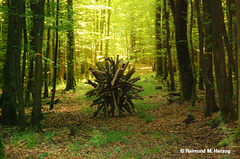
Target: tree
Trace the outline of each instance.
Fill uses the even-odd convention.
[[[74,64],[73,60],[74,56],[74,36],[73,19],[73,9],[72,0],[67,0],[68,6],[68,18],[69,22],[68,29],[68,46],[67,63],[67,68],[68,72],[67,83],[65,90],[66,91],[70,90],[75,88],[74,77]]]
[[[161,0],[156,0],[156,11],[155,24],[156,40],[156,67],[157,65],[156,72],[156,76],[162,76],[163,74],[163,70],[162,66],[163,66],[162,62],[161,47],[161,3],[160,5]]]
[[[23,2],[22,0],[9,0],[8,17],[9,18],[8,29],[7,50],[4,69],[4,73],[3,80],[4,78],[3,87],[3,101],[2,116],[4,124],[12,125],[16,125],[18,124],[16,104],[17,106],[17,99],[18,101],[20,107],[19,108],[21,113],[24,111],[22,104],[23,104],[19,96],[22,92],[20,78],[21,80],[20,67],[20,58],[21,48],[22,26],[22,20],[21,16],[23,12],[22,8]]]
[[[169,19],[169,6],[167,2],[165,1],[167,0],[164,0],[164,3],[166,7],[165,14],[166,31],[166,45],[167,49],[168,63],[168,69],[170,76],[170,91],[175,91],[175,87],[174,76],[173,72],[172,63],[171,48],[169,43],[170,39],[170,34]]]
[[[169,0],[174,19],[175,27],[175,38],[176,42],[177,56],[179,68],[179,72],[181,88],[181,100],[190,100],[193,98],[195,98],[192,90],[193,90],[194,84],[194,80],[191,63],[189,51],[188,47],[187,32],[187,7],[188,5],[187,0],[179,0],[175,2],[173,1],[175,0]]]
[[[58,29],[57,27],[56,30],[56,41],[55,45],[56,44],[55,48],[54,61],[54,71],[53,84],[53,88],[52,95],[51,99],[50,110],[52,110],[54,106],[54,102],[56,87],[57,70],[57,62],[58,46]],[[56,19],[56,25],[58,28],[58,23],[59,9],[59,0],[57,0],[57,4]]]
[[[4,150],[4,143],[3,145],[1,134],[0,137],[0,157],[1,159],[5,159],[6,157]]]
[[[237,26],[238,30],[237,35],[237,39],[238,55],[238,72],[240,72],[240,2],[239,0],[235,0],[236,5],[237,19]],[[237,129],[234,134],[234,141],[237,141],[239,139],[240,133],[240,100],[238,100],[238,125]],[[240,81],[240,76],[238,76],[238,97],[240,97],[240,89],[239,85]]]
[[[230,117],[234,117],[233,115],[229,116],[232,110],[232,101],[230,85],[229,80],[227,75],[225,59],[225,55],[222,37],[223,31],[222,20],[223,22],[222,11],[222,7],[221,0],[213,0],[215,1],[211,1],[212,13],[212,18],[213,28],[212,32],[213,42],[213,49],[214,59],[215,69],[216,79],[219,97],[219,106],[221,111],[221,115],[224,121],[226,122],[229,118]],[[224,86],[224,87],[221,86],[225,85]]]
[[[46,98],[48,97],[48,72],[49,71],[48,62],[47,58],[49,58],[50,50],[50,28],[47,28],[47,39],[46,54],[46,58],[44,62],[44,93],[43,97]],[[50,17],[50,6],[51,4],[49,0],[47,0],[47,12],[46,16]]]
[[[108,0],[108,4],[107,15],[107,25],[106,30],[107,34],[106,32],[107,35],[105,36],[107,36],[105,44],[106,45],[105,50],[105,57],[108,57],[109,47],[109,42],[110,28],[110,23],[111,9],[109,8],[111,3],[111,0]]]
[[[205,116],[210,116],[214,111],[218,110],[215,99],[214,82],[212,64],[212,25],[211,21],[212,19],[211,12],[211,6],[209,2],[207,1],[203,1],[204,5],[204,12],[206,16],[205,19],[206,22],[204,27],[205,29],[205,56],[203,53],[203,44],[204,46],[203,37],[203,29],[202,20],[200,16],[200,11],[199,0],[196,0],[196,6],[198,22],[199,36],[200,59],[200,63],[204,64],[203,65],[204,81],[206,86],[205,103],[206,105]]]
[[[30,121],[32,126],[40,128],[41,112],[41,107],[42,81],[42,45],[43,39],[44,19],[44,8],[45,0],[31,0],[31,9],[33,13],[33,32],[34,34],[33,39],[33,45],[34,43],[33,49],[35,53],[35,82],[34,97],[34,101],[33,108],[31,116],[31,121]]]

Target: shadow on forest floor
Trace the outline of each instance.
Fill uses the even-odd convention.
[[[212,126],[210,121],[215,121],[218,115],[216,112],[213,116],[207,118],[203,117],[204,105],[204,92],[198,92],[198,99],[195,109],[191,107],[189,102],[179,102],[175,100],[171,103],[168,102],[167,98],[162,96],[167,94],[165,86],[162,90],[155,90],[155,85],[158,85],[157,80],[153,78],[154,74],[150,70],[150,66],[147,70],[142,69],[137,71],[138,74],[143,74],[141,80],[138,84],[143,86],[146,91],[141,93],[144,97],[144,101],[135,101],[135,105],[138,113],[132,116],[107,118],[103,118],[103,113],[101,113],[95,118],[91,117],[93,112],[90,106],[92,99],[87,99],[84,95],[87,90],[91,89],[88,85],[80,84],[74,93],[70,91],[60,96],[60,89],[57,96],[60,101],[51,112],[48,105],[43,105],[43,110],[45,118],[42,122],[43,132],[34,132],[29,130],[21,134],[17,133],[16,127],[7,127],[1,126],[1,130],[5,147],[6,157],[15,159],[20,158],[118,158],[207,158],[240,158],[240,147],[234,143],[226,147],[218,147],[217,144],[223,139],[233,133],[237,126],[237,121],[233,121],[225,125],[220,123],[218,126]],[[196,119],[187,125],[183,122],[190,113]],[[203,153],[190,153],[190,150],[203,150]],[[26,108],[26,114],[30,117],[31,108]],[[221,150],[230,150],[228,151],[219,151]],[[181,152],[183,148],[184,153]]]

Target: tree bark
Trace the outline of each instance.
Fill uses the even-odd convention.
[[[44,6],[45,0],[32,0],[31,3],[31,9],[33,12],[33,18],[34,40],[35,63],[35,82],[34,97],[34,101],[33,108],[31,116],[31,125],[34,127],[40,128],[41,112],[41,98],[42,90],[41,92],[42,84],[42,45],[43,39],[44,19]]]
[[[163,63],[161,51],[161,3],[160,5],[161,1],[162,0],[156,0],[156,10],[155,25],[156,41],[156,76],[159,77],[163,75]]]
[[[194,80],[191,63],[188,46],[187,33],[187,8],[188,4],[186,0],[180,0],[176,2],[176,5],[173,0],[169,0],[172,11],[174,18],[176,39],[177,55],[178,62],[179,68],[179,72],[181,88],[181,100],[191,100],[193,96],[193,88]]]
[[[189,36],[190,50],[191,56],[192,54],[191,60],[194,78],[194,80],[192,90],[192,97],[191,102],[192,106],[195,106],[195,101],[197,97],[196,92],[196,84],[197,76],[195,66],[195,52],[193,46],[193,36],[192,38],[193,34],[192,36],[193,22],[193,4],[192,0],[190,0],[191,8],[190,23]]]
[[[54,107],[54,102],[56,87],[57,70],[57,62],[58,46],[58,28],[56,30],[56,44],[54,58],[54,71],[53,84],[53,88],[51,100],[50,109],[51,111]],[[59,9],[59,0],[57,0],[57,5],[56,20],[56,26],[58,27],[58,23]]]
[[[175,91],[175,86],[174,77],[172,65],[171,49],[170,43],[169,45],[170,38],[170,34],[169,19],[169,5],[167,1],[165,0],[164,1],[164,5],[166,6],[165,15],[166,31],[166,45],[167,49],[168,65],[168,69],[170,77],[170,91]]]
[[[70,90],[75,88],[74,79],[74,62],[73,64],[74,56],[74,37],[73,30],[74,32],[73,25],[73,9],[72,0],[67,0],[68,4],[68,18],[70,22],[68,33],[68,52],[67,63],[68,71],[67,84],[65,90],[66,91]]]
[[[44,64],[44,91],[43,98],[47,98],[48,96],[48,73],[49,69],[48,65],[48,61],[49,60],[45,59]],[[50,48],[50,28],[48,28],[47,31],[47,39],[46,54],[46,58],[49,58]],[[47,16],[51,17],[50,16],[50,5],[51,5],[49,0],[47,0]]]
[[[213,28],[213,34],[212,32],[213,40],[213,47],[214,59],[216,78],[218,91],[219,97],[219,105],[221,112],[222,117],[225,122],[228,121],[229,117],[235,117],[233,116],[229,116],[230,111],[231,113],[232,103],[232,99],[230,95],[230,86],[228,76],[227,78],[225,55],[223,44],[222,36],[223,30],[220,26],[222,26],[222,7],[221,0],[212,0],[211,3],[212,10]]]
[[[240,70],[240,48],[239,50],[240,46],[240,2],[239,0],[235,0],[236,6],[237,27],[238,28],[237,31],[237,41],[238,51],[237,49],[238,53],[238,73]],[[234,141],[237,141],[240,135],[240,110],[239,112],[240,108],[240,100],[238,100],[238,125],[237,129],[234,134]],[[238,76],[238,97],[240,97],[240,89],[239,85],[240,81],[240,76]]]
[[[105,44],[106,45],[105,50],[105,57],[107,58],[108,57],[109,47],[109,37],[110,33],[109,35],[110,31],[110,21],[111,11],[108,7],[107,15],[108,13],[107,20],[107,26],[106,30],[107,34],[107,38]],[[111,0],[108,0],[108,6],[109,8],[111,4]]]
[[[19,96],[21,92],[22,91],[18,89],[21,88],[20,58],[21,50],[22,26],[23,22],[22,21],[22,17],[19,15],[22,15],[22,7],[23,1],[21,0],[11,0],[9,4],[8,13],[8,20],[9,22],[8,27],[7,50],[5,62],[3,80],[4,78],[3,89],[3,99],[2,118],[3,118],[2,122],[7,125],[17,125],[18,123],[17,112],[16,108],[17,102],[17,100],[21,100]],[[19,101],[20,107],[20,111],[22,114],[23,102]]]
[[[204,76],[204,81],[206,86],[205,103],[206,104],[205,107],[206,108],[204,116],[211,116],[213,112],[217,111],[218,109],[215,99],[215,95],[214,82],[212,64],[212,23],[206,23],[205,27],[204,25],[205,31],[205,56],[203,53],[203,38],[201,41],[201,49],[200,53],[202,57],[203,70]],[[207,1],[203,1],[204,8],[204,12],[206,16],[205,19],[206,22],[211,22],[212,20],[211,6],[209,2]],[[200,0],[196,0],[196,5],[197,9],[198,19],[199,29],[201,33],[203,31],[202,27],[202,23],[199,14],[200,14],[199,1]]]

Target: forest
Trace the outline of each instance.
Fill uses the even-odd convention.
[[[240,14],[240,0],[104,0],[0,0],[0,159],[11,158],[103,158],[132,158],[136,159],[159,158],[240,158],[240,85]]]

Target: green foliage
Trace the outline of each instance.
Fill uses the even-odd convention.
[[[30,133],[23,133],[23,135],[21,135],[18,133],[13,137],[11,141],[11,145],[16,146],[24,147],[29,148],[33,148],[35,146],[37,139],[36,133],[28,132]]]
[[[80,151],[82,149],[83,145],[83,141],[81,140],[77,140],[77,141],[69,143],[68,148],[71,150],[76,151]]]
[[[27,132],[19,133],[18,132],[14,134],[11,140],[11,145],[14,146],[18,146],[24,148],[29,148],[29,149],[33,148],[38,144],[45,143],[52,144],[53,138],[55,135],[55,133],[50,132],[44,133],[41,135],[37,133],[29,131],[25,131]]]
[[[47,157],[47,156],[49,152],[44,153],[46,154],[39,154],[40,157]]]
[[[5,159],[6,157],[4,150],[4,143],[3,145],[1,134],[0,136],[0,159]]]
[[[149,116],[145,118],[145,122],[148,123],[153,121],[154,119],[154,117],[153,116]]]
[[[103,135],[100,131],[96,130],[93,132],[93,136],[90,138],[89,142],[93,147],[97,147],[104,144],[104,136]]]
[[[123,132],[125,131],[120,132],[110,131],[104,133],[99,131],[100,130],[95,130],[93,131],[93,135],[90,139],[89,142],[93,147],[97,147],[107,144],[107,145],[111,143],[120,142],[127,142],[127,136],[132,136],[133,134],[129,132]]]
[[[207,126],[211,126],[209,127],[214,128],[218,127],[221,122],[219,118],[219,117],[215,118],[210,121],[208,121],[204,124]]]

